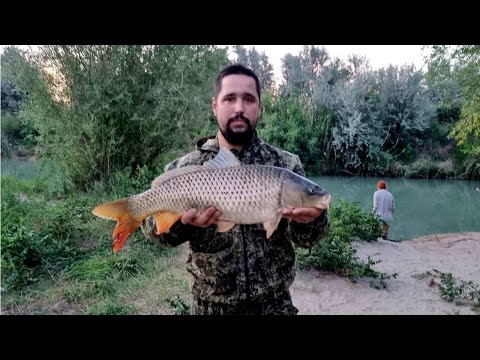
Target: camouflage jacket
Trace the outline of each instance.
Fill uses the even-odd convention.
[[[189,253],[187,261],[187,269],[193,276],[192,292],[195,297],[206,301],[233,305],[245,300],[259,301],[263,298],[283,292],[291,286],[295,276],[295,260],[294,243],[302,247],[312,247],[326,234],[329,225],[326,209],[319,218],[308,224],[297,223],[283,218],[270,239],[266,239],[266,233],[262,224],[246,225],[237,224],[228,232],[218,233],[215,226],[203,228],[183,224],[179,221],[173,225],[168,232],[160,236],[155,234],[155,222],[152,216],[142,222],[142,229],[146,237],[169,246],[175,246],[189,241]],[[255,135],[250,144],[242,152],[232,151],[243,164],[268,165],[287,168],[305,177],[303,167],[298,156],[282,150],[265,143]],[[214,158],[218,151],[218,143],[215,136],[198,141],[196,150],[172,162],[165,167],[165,171],[191,165],[199,165]]]

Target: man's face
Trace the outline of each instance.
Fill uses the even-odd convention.
[[[213,99],[212,105],[214,113],[217,119],[218,126],[222,134],[229,143],[233,145],[246,145],[250,141],[260,115],[260,103],[256,89],[256,84],[254,78],[244,75],[236,74],[234,75],[229,75],[223,78],[221,90],[217,97]]]

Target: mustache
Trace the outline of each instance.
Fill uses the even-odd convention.
[[[245,123],[250,124],[251,124],[250,120],[242,114],[238,114],[240,115],[236,115],[228,119],[227,126],[227,127],[233,122],[240,119],[244,121]]]

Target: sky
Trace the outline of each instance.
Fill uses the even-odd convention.
[[[372,69],[377,69],[383,67],[387,67],[391,64],[401,66],[406,64],[409,65],[413,64],[417,69],[421,69],[424,63],[423,59],[424,51],[422,51],[422,45],[314,45],[320,47],[324,46],[327,50],[331,58],[337,57],[343,60],[347,59],[349,55],[354,55],[365,56],[369,61]],[[248,49],[255,47],[258,52],[265,52],[269,59],[274,69],[275,78],[279,82],[281,78],[281,59],[288,53],[296,56],[303,49],[304,45],[242,45]]]
[[[409,65],[413,64],[417,69],[421,69],[424,65],[423,56],[425,51],[422,51],[422,45],[314,45],[318,47],[325,46],[331,58],[337,57],[343,60],[347,59],[349,55],[356,55],[365,56],[369,61],[372,68],[377,69],[383,67],[387,67],[391,64],[400,66],[405,64]],[[242,45],[248,49],[255,47],[258,52],[265,52],[269,59],[274,69],[274,73],[277,83],[281,83],[282,76],[281,73],[281,59],[288,53],[296,56],[303,49],[304,45]],[[234,53],[230,47],[229,58],[235,58]],[[28,49],[28,45],[20,45],[21,48]],[[35,50],[39,46],[31,46]],[[218,45],[223,47],[224,45]]]

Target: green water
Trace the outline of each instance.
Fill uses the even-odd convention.
[[[389,238],[406,240],[425,235],[437,233],[446,233],[468,231],[480,232],[480,191],[475,190],[480,187],[480,181],[438,180],[394,178],[396,179],[382,178],[387,182],[387,187],[394,197],[396,204],[396,210],[394,214],[394,220],[389,232]],[[324,176],[310,178],[316,183],[325,188],[332,194],[334,205],[341,197],[350,202],[355,201],[365,210],[371,212],[373,205],[373,194],[376,189],[376,184],[379,178],[369,177],[339,177]]]
[[[396,210],[394,214],[394,221],[389,232],[389,238],[407,240],[420,236],[437,233],[444,233],[468,231],[480,232],[480,191],[476,191],[476,187],[480,189],[480,181],[435,180],[398,178],[394,179],[385,178],[388,189],[394,196],[396,203]],[[373,196],[378,178],[368,177],[340,177],[323,176],[310,178],[316,183],[325,188],[332,194],[334,205],[341,197],[350,202],[356,201],[365,210],[371,212],[373,203]],[[27,160],[1,158],[1,175],[13,175],[26,180],[35,178],[42,170],[38,164]]]

